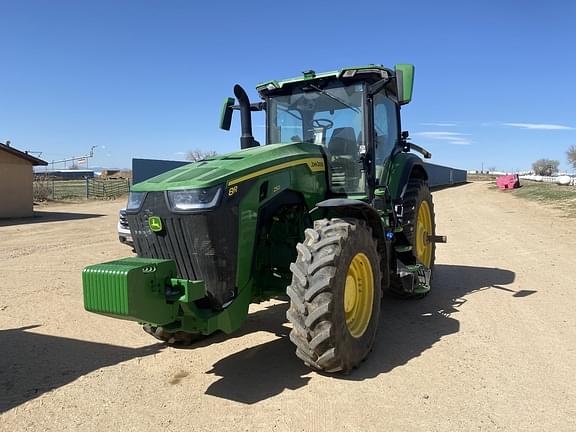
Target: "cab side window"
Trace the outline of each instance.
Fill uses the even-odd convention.
[[[397,115],[397,107],[395,103],[385,96],[384,92],[374,95],[374,118],[376,153],[376,165],[381,167],[389,156],[397,143],[399,138]]]

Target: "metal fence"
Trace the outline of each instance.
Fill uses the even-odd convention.
[[[39,176],[34,179],[34,201],[54,200],[77,199],[112,199],[127,194],[130,189],[130,179],[108,179],[104,180],[96,179],[64,180],[47,178]]]
[[[570,186],[576,186],[576,176],[560,175],[562,176],[550,176],[528,175],[521,175],[519,179],[529,180],[539,182],[553,183]]]

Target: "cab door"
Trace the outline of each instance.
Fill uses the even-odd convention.
[[[376,183],[383,185],[387,183],[388,173],[390,167],[392,154],[395,148],[400,145],[400,130],[399,107],[397,101],[386,95],[384,90],[373,96],[373,118],[374,130],[375,164],[375,171]]]

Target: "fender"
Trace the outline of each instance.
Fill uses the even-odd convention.
[[[340,217],[350,217],[365,220],[372,229],[374,235],[378,240],[380,242],[385,242],[385,235],[381,218],[376,210],[370,205],[363,201],[351,199],[334,198],[322,201],[316,204],[316,208],[311,211],[322,209],[331,216]]]
[[[386,291],[390,286],[390,260],[392,256],[391,247],[391,240],[386,237],[381,217],[375,209],[370,205],[363,201],[350,199],[330,199],[317,203],[316,208],[311,211],[311,213],[319,209],[323,209],[326,215],[345,218],[348,217],[365,220],[372,229],[373,234],[377,240],[379,253],[381,257],[382,285],[382,289]]]
[[[405,192],[408,182],[410,178],[418,178],[424,180],[428,180],[428,176],[422,160],[416,155],[408,153],[400,153],[392,157],[390,168],[391,172],[389,177],[390,181],[388,187],[392,201],[394,202],[401,199]]]

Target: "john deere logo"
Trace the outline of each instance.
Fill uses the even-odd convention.
[[[158,232],[162,231],[163,227],[160,217],[154,216],[150,216],[148,219],[148,224],[152,232]]]

